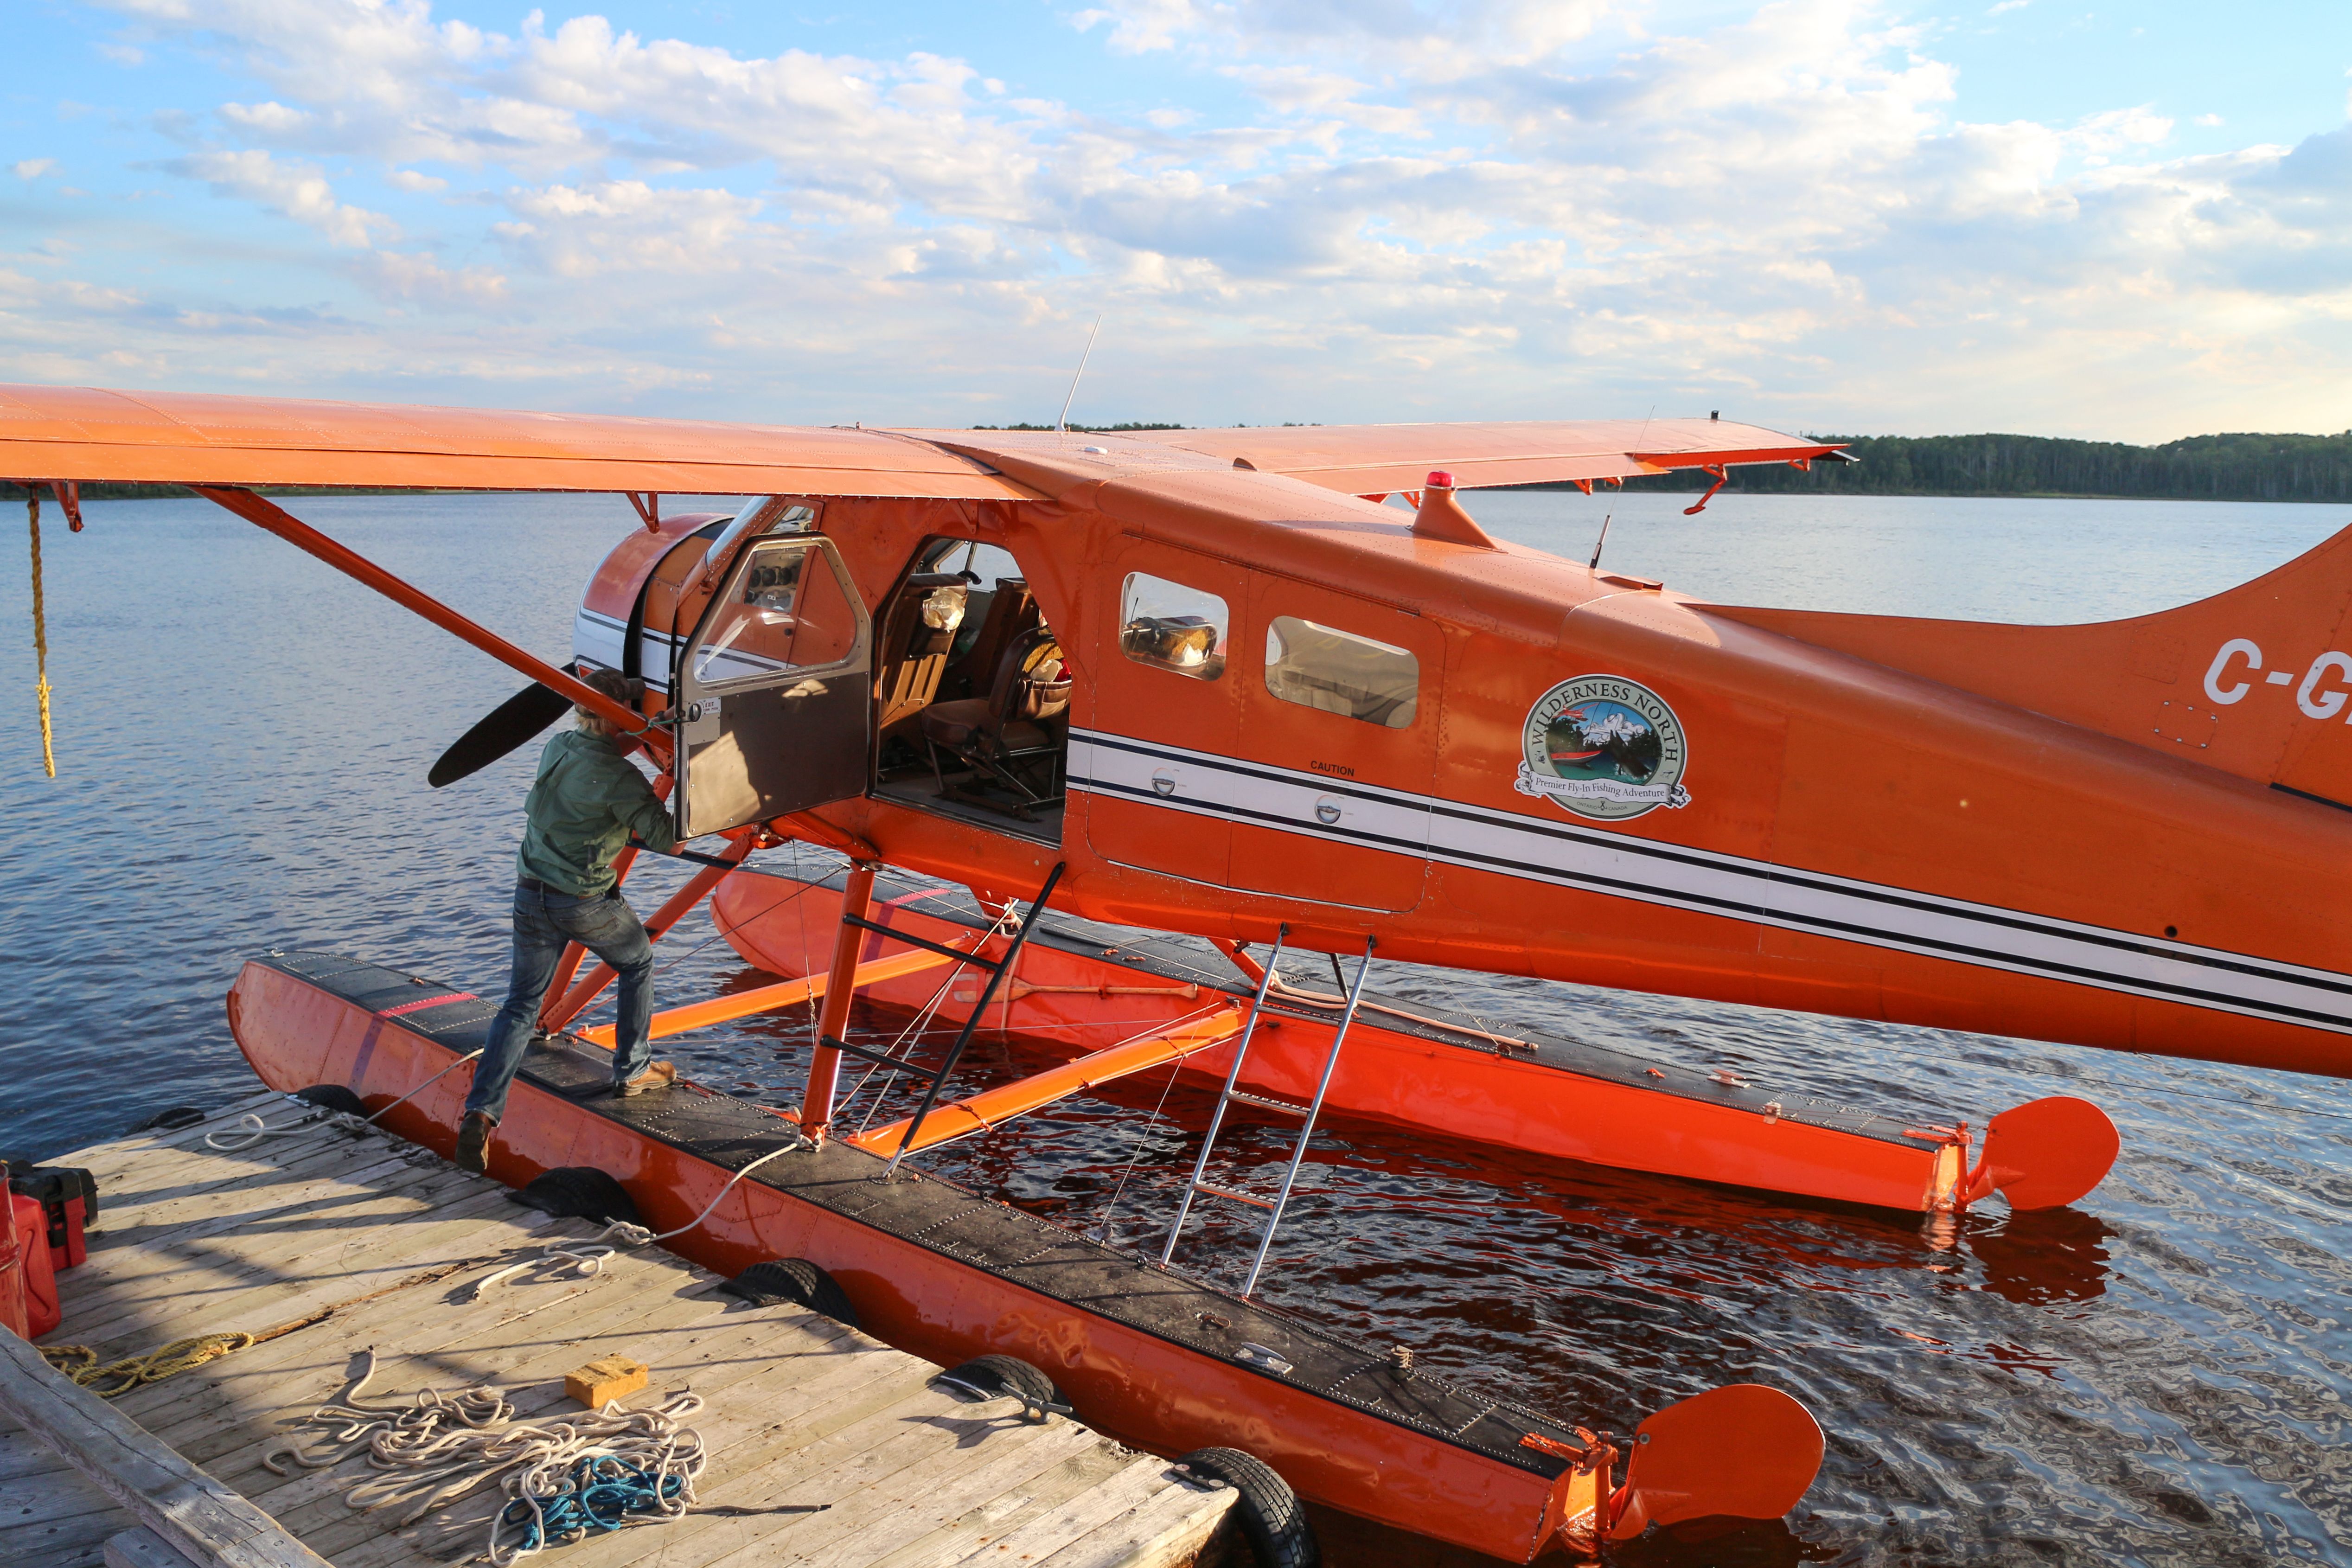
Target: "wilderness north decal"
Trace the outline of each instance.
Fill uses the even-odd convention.
[[[1585,675],[1552,687],[1531,709],[1523,731],[1523,760],[1514,786],[1521,794],[1546,797],[1575,815],[1603,821],[1625,821],[1662,806],[1675,810],[1689,805],[1690,796],[1680,782],[1688,762],[1685,738],[1679,720],[1663,698],[1639,683],[1610,675]]]

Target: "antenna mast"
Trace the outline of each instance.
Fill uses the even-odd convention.
[[[1056,433],[1066,434],[1066,417],[1076,389],[1090,354],[1093,344],[1103,318],[1100,312],[1090,331],[1087,344],[1056,424]]]

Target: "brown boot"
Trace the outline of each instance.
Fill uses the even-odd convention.
[[[653,1090],[672,1088],[677,1080],[677,1070],[674,1064],[665,1059],[651,1062],[640,1074],[616,1084],[614,1094],[620,1097],[629,1097]]]
[[[461,1170],[478,1174],[486,1171],[488,1144],[497,1124],[486,1112],[476,1111],[466,1114],[461,1122],[454,1162]]]

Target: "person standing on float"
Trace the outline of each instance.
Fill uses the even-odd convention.
[[[477,1066],[459,1129],[456,1163],[469,1173],[485,1170],[489,1140],[503,1115],[509,1089],[530,1042],[562,951],[574,940],[613,969],[620,980],[614,1046],[615,1095],[628,1096],[672,1086],[677,1077],[673,1063],[650,1060],[654,959],[648,933],[618,889],[613,862],[633,836],[655,852],[667,853],[677,843],[671,815],[599,714],[576,707],[577,728],[548,742],[525,805],[526,827],[518,858],[513,911],[513,957],[509,992]],[[614,671],[595,669],[582,678],[593,690],[625,706],[633,705],[627,680]]]

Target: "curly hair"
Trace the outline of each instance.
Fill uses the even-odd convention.
[[[615,670],[600,668],[583,671],[578,678],[593,690],[625,707],[635,708],[642,682],[633,680]],[[604,717],[585,706],[575,705],[574,710],[581,728],[599,732],[610,733],[612,727]]]

